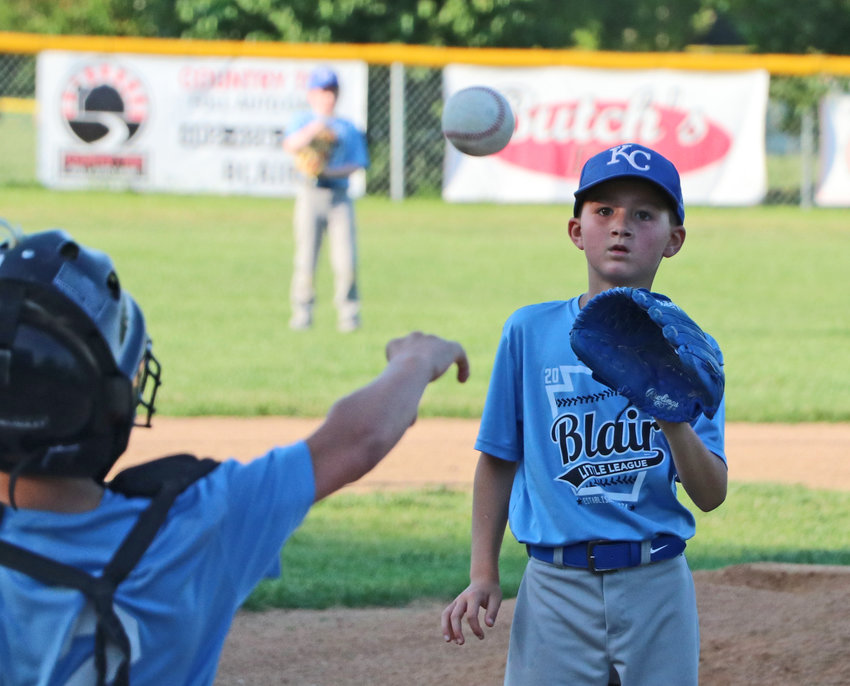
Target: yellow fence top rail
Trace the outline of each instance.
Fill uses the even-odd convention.
[[[436,67],[457,63],[507,67],[552,66],[571,66],[612,69],[667,69],[713,71],[735,71],[761,69],[777,75],[804,76],[821,74],[850,75],[850,56],[729,53],[717,52],[616,52],[579,50],[480,48],[470,48],[391,44],[299,43],[244,41],[209,41],[205,40],[33,34],[0,32],[0,53],[34,54],[46,50],[61,50],[103,53],[127,53],[184,55],[226,57],[277,57],[322,60],[356,59],[375,64],[390,64],[396,62],[412,65]]]

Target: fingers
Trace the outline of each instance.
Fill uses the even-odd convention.
[[[478,606],[474,604],[469,607],[464,598],[460,597],[443,611],[441,621],[443,632],[443,637],[446,642],[452,642],[459,646],[465,644],[465,637],[463,631],[463,619],[465,615],[470,628],[479,639],[485,638],[478,621]]]
[[[386,347],[386,356],[388,360],[403,354],[417,355],[428,361],[432,368],[431,381],[435,380],[440,377],[453,365],[457,365],[457,380],[462,383],[468,379],[470,374],[470,367],[467,355],[463,347],[459,343],[421,332],[413,332],[404,337],[391,340]]]
[[[485,624],[490,628],[494,627],[500,606],[500,599],[490,603],[485,614]]]
[[[481,610],[485,610],[484,617],[484,623],[489,628],[494,627],[500,604],[499,598],[488,598],[483,602],[475,595],[462,594],[443,610],[441,617],[441,625],[444,641],[462,645],[466,642],[463,630],[463,621],[465,617],[470,630],[480,641],[486,637],[479,618]]]
[[[453,642],[458,645],[463,645],[465,641],[462,629],[461,621],[466,609],[466,604],[462,600],[457,599],[443,610],[441,617],[441,625],[443,636],[445,642]]]
[[[453,361],[457,366],[457,379],[461,384],[467,381],[470,375],[470,364],[466,353],[460,344],[455,343],[456,348]]]

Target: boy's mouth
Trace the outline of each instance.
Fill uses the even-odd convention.
[[[617,254],[629,254],[629,249],[625,245],[621,244],[616,244],[609,247],[609,252]]]

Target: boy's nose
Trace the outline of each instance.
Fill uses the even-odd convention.
[[[629,236],[633,233],[626,219],[623,215],[618,213],[615,217],[614,221],[611,224],[611,234],[617,236]]]

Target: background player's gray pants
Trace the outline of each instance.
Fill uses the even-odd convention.
[[[356,280],[357,259],[356,242],[356,228],[353,204],[346,191],[307,186],[301,186],[296,197],[294,213],[294,233],[295,243],[294,270],[291,286],[292,326],[308,326],[312,321],[312,312],[315,301],[314,280],[318,257],[324,235],[328,235],[330,258],[334,276],[334,303],[337,308],[339,328],[355,328],[359,323],[360,304]]]
[[[694,686],[698,683],[699,630],[693,577],[683,556],[671,560],[605,574],[595,574],[586,570],[556,567],[532,558],[528,564],[518,593],[512,625],[505,681],[506,686],[607,686],[611,667],[615,668],[623,686],[669,685]]]

